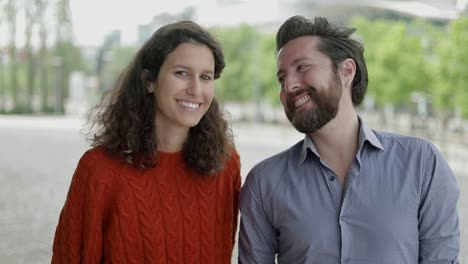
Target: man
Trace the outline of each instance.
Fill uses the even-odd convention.
[[[301,263],[314,264],[363,263],[373,264],[458,263],[459,243],[459,224],[457,210],[459,191],[455,178],[447,163],[436,148],[426,140],[371,130],[355,111],[355,107],[361,103],[367,88],[368,76],[361,43],[351,38],[354,29],[333,26],[324,18],[317,17],[313,22],[301,16],[294,16],[283,23],[276,36],[277,58],[277,76],[281,87],[280,98],[288,118],[298,131],[305,134],[304,139],[288,149],[257,164],[247,176],[240,198],[241,220],[239,243],[239,263],[275,263],[275,257],[279,264]]]

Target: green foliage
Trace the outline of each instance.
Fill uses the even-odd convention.
[[[350,23],[358,29],[357,34],[363,41],[365,45],[365,56],[368,68],[369,78],[369,94],[372,94],[379,105],[391,104],[396,105],[407,104],[411,99],[411,93],[415,91],[423,92],[427,92],[431,83],[429,69],[426,59],[425,50],[423,46],[423,33],[418,23],[407,24],[400,22],[381,20],[372,21],[362,18],[357,18]]]
[[[87,71],[88,67],[84,60],[80,49],[72,42],[66,41],[68,42],[61,42],[56,45],[55,50],[55,56],[59,56],[61,58],[61,62],[64,67],[66,67],[66,70],[70,72],[73,71]]]
[[[468,80],[468,17],[461,17],[451,22],[445,29],[425,21],[370,20],[365,18],[355,18],[349,24],[357,29],[355,36],[364,42],[365,52],[369,75],[369,86],[368,93],[373,96],[377,105],[406,106],[411,103],[411,93],[416,92],[428,95],[435,107],[441,111],[452,113],[456,110],[468,117],[468,93],[466,87]],[[276,77],[275,32],[267,33],[261,32],[253,26],[242,25],[237,27],[225,28],[215,28],[211,30],[223,46],[225,56],[226,66],[219,80],[215,83],[217,96],[221,101],[264,102],[279,105],[279,89]],[[68,82],[65,81],[73,70],[90,72],[82,56],[79,48],[74,45],[69,34],[58,34],[58,41],[52,51],[47,53],[46,64],[49,83],[46,91],[41,91],[49,100],[53,99],[58,78],[56,74],[61,73],[64,100],[68,91]],[[114,81],[134,56],[137,47],[114,47],[110,52],[111,56],[101,72],[102,84],[107,87]],[[26,65],[24,61],[17,60],[17,89],[13,89],[10,83],[14,80],[10,73],[11,64],[3,65],[2,92],[10,98],[17,95],[19,109],[25,104],[26,78]],[[69,0],[59,0],[57,21],[63,21],[63,28],[71,28],[67,8]],[[60,60],[60,67],[52,64]]]
[[[103,71],[101,77],[103,78],[102,83],[103,87],[107,88],[111,86],[112,84],[125,69],[129,64],[133,57],[135,56],[136,48],[132,46],[120,46],[114,47],[110,50],[110,60],[108,64],[104,65]]]
[[[222,44],[225,57],[226,65],[220,79],[216,81],[216,94],[218,98],[223,101],[249,101],[253,95],[253,88],[259,80],[259,76],[255,76],[254,68],[254,64],[258,62],[259,57],[257,51],[259,44],[258,42],[259,34],[252,26],[243,25],[237,28],[217,29],[212,30],[214,34]]]
[[[251,26],[243,25],[237,28],[219,29],[212,29],[213,33],[220,41],[224,50],[226,65],[221,77],[216,84],[217,89],[216,91],[217,97],[224,101],[253,101],[253,100],[266,101],[275,104],[279,104],[278,95],[278,85],[276,81],[276,66],[274,33],[267,34],[261,33]]]
[[[439,45],[436,50],[437,62],[434,68],[434,76],[436,76],[436,81],[432,91],[435,103],[438,108],[444,110],[453,111],[455,107],[460,110],[463,116],[468,117],[468,94],[466,86],[468,82],[468,17],[462,17],[450,23],[447,36],[440,39]]]
[[[55,86],[59,85],[61,89],[61,98],[55,98],[55,101],[60,105],[59,112],[63,112],[64,110],[63,104],[68,97],[69,89],[69,77],[72,71],[86,71],[86,65],[81,54],[81,50],[75,46],[73,42],[67,40],[65,41],[60,41],[56,43],[52,60],[53,66],[56,68],[54,69],[55,75]],[[59,74],[60,78],[56,75]],[[57,84],[57,78],[59,81]]]
[[[264,100],[274,105],[280,105],[279,95],[280,89],[276,76],[276,62],[275,39],[275,34],[266,34],[261,36],[261,44],[260,48],[261,52],[260,63],[260,79],[261,93]]]

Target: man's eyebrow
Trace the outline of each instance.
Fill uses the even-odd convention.
[[[309,57],[300,57],[302,58],[298,58],[294,60],[293,59],[292,65],[295,65],[307,60],[311,60],[311,58]],[[278,68],[276,75],[277,77],[284,72],[282,71],[284,70],[279,69]]]

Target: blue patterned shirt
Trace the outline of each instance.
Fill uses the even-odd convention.
[[[239,238],[239,263],[249,264],[260,263],[274,264],[276,257],[279,264],[331,264],[346,263],[375,264],[458,263],[459,245],[459,223],[457,209],[459,190],[456,180],[447,163],[438,150],[429,142],[418,138],[373,131],[360,120],[359,149],[346,178],[346,185],[342,186],[337,176],[321,158],[309,136],[290,148],[257,164],[249,173],[243,186],[240,199],[241,223]]]

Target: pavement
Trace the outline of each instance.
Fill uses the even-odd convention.
[[[0,116],[0,240],[0,263],[5,264],[40,263],[50,263],[52,243],[59,213],[63,205],[73,172],[79,159],[88,146],[81,132],[83,120],[77,117],[47,116]],[[236,146],[241,156],[242,169],[241,173],[244,178],[252,166],[263,159],[285,149],[304,137],[288,126],[247,123],[233,123]],[[468,168],[465,161],[468,160],[468,148],[461,144],[449,148],[449,153],[457,153],[449,156],[449,164],[455,168],[462,195],[459,203],[462,249],[460,257],[461,263],[468,262],[468,249],[463,248],[468,241],[468,211],[463,208],[468,208]],[[234,251],[232,263],[236,263],[237,251]],[[451,148],[457,150],[451,152]]]

